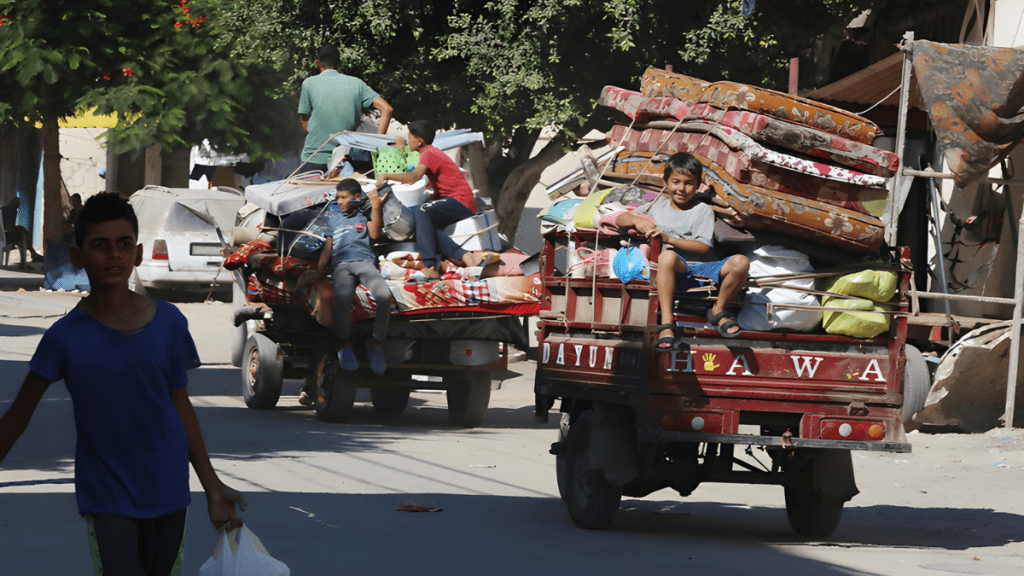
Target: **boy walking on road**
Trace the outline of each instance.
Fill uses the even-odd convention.
[[[746,281],[749,269],[749,260],[744,255],[735,255],[721,261],[714,261],[712,247],[715,215],[711,207],[698,201],[696,195],[702,180],[703,167],[695,157],[685,151],[670,156],[663,166],[667,197],[661,196],[634,212],[622,212],[615,219],[616,226],[624,228],[631,227],[648,238],[661,237],[664,247],[658,258],[657,284],[661,318],[656,349],[660,352],[671,352],[675,349],[674,293],[678,282],[694,283],[693,274],[706,277],[719,286],[719,295],[708,313],[708,322],[724,337],[732,338],[740,335],[740,328],[727,305],[736,298]]]
[[[187,389],[187,371],[201,365],[184,316],[174,305],[136,294],[127,287],[129,277],[142,258],[142,246],[137,243],[138,223],[132,207],[116,194],[100,194],[89,199],[78,216],[71,256],[74,265],[85,269],[93,292],[45,332],[29,364],[30,371],[10,408],[0,420],[0,463],[23,432],[50,383],[63,379],[72,399],[77,433],[75,483],[79,512],[86,517],[97,574],[165,576],[180,568],[187,505],[191,502],[188,465],[190,461],[206,493],[209,517],[217,529],[240,527],[234,505],[245,506],[244,496],[222,483],[212,466]]]

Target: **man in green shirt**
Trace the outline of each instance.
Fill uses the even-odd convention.
[[[317,63],[320,73],[305,80],[302,85],[298,112],[307,135],[301,156],[306,163],[302,170],[319,170],[326,172],[331,153],[337,144],[333,142],[324,143],[336,132],[356,130],[360,124],[363,109],[371,106],[381,113],[378,133],[385,134],[390,121],[393,109],[386,101],[359,78],[342,74],[337,71],[340,60],[339,50],[333,44],[324,44],[318,52]]]

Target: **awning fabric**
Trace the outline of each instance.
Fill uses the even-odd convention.
[[[956,184],[962,187],[985,175],[1009,153],[1024,136],[1024,50],[975,46],[942,44],[926,41],[914,41],[910,45],[914,70],[925,106],[945,157],[948,170],[956,176]]]

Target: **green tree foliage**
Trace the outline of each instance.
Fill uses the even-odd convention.
[[[673,64],[676,70],[713,80],[726,78],[784,89],[787,59],[806,49],[817,34],[855,9],[857,0],[794,0],[783,3],[761,1],[751,20],[740,16],[740,1],[610,0],[447,0],[433,3],[416,0],[340,0],[330,3],[307,0],[234,0],[222,25],[229,30],[233,53],[243,59],[258,58],[290,75],[279,95],[296,99],[301,79],[311,73],[315,51],[326,40],[342,48],[342,70],[363,78],[395,106],[397,116],[407,120],[420,117],[486,130],[491,138],[510,138],[517,127],[536,129],[553,125],[578,130],[591,115],[602,85],[636,87],[645,68]]]
[[[245,67],[224,58],[214,50],[218,33],[213,6],[205,0],[79,0],[73,3],[51,0],[0,0],[0,12],[8,17],[0,30],[0,87],[0,116],[6,124],[68,116],[85,107],[96,107],[99,114],[116,113],[124,123],[107,134],[107,145],[116,152],[133,151],[159,143],[173,147],[206,138],[232,145],[246,144],[250,126],[241,121],[253,97]]]

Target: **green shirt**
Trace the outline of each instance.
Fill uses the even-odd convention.
[[[302,85],[298,114],[309,114],[308,131],[301,158],[317,164],[325,164],[329,161],[331,152],[338,145],[332,141],[320,148],[330,136],[338,132],[356,129],[360,123],[363,108],[369,107],[378,95],[359,78],[344,75],[333,69],[328,69],[315,76],[306,79]]]

